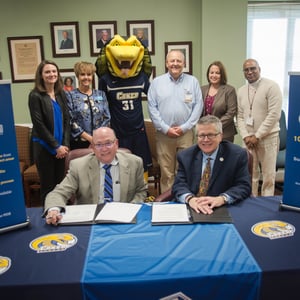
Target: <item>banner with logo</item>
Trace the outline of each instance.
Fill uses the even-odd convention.
[[[24,226],[28,224],[25,205],[22,181],[20,171],[14,122],[14,119],[11,94],[11,85],[9,81],[0,81],[0,162],[0,232]]]
[[[283,207],[288,208],[293,208],[300,211],[300,73],[289,73],[290,77],[289,92],[289,105],[288,114],[286,155],[285,168],[284,182],[283,201]]]

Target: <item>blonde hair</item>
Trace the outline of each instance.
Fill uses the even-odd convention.
[[[81,73],[92,73],[94,75],[96,71],[96,68],[94,64],[89,62],[81,61],[76,63],[75,63],[74,67],[74,71],[77,78]]]

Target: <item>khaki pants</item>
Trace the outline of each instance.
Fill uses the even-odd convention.
[[[183,136],[176,138],[171,138],[164,134],[160,132],[156,132],[156,146],[157,150],[158,162],[160,166],[161,174],[161,191],[164,192],[171,188],[173,184],[177,168],[177,161],[176,156],[178,152],[193,145],[194,137],[194,131],[189,129]]]
[[[264,138],[259,141],[258,146],[255,150],[251,150],[253,157],[253,165],[252,188],[252,192],[253,196],[258,196],[258,192],[259,180],[262,178],[261,196],[273,196],[275,188],[276,166],[276,161],[278,153],[279,147],[279,134],[275,133],[268,136]]]

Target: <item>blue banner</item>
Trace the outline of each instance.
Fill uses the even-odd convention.
[[[11,84],[7,81],[0,81],[0,108],[1,106],[0,115],[0,230],[7,227],[12,227],[26,223],[27,219],[22,182],[20,171],[14,121],[11,93]]]
[[[284,180],[283,203],[285,205],[292,206],[298,208],[300,207],[300,140],[300,73],[290,73],[289,105],[288,116],[288,122],[287,139],[286,152],[285,171]]]

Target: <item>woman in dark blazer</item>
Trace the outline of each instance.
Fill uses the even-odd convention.
[[[226,140],[232,142],[234,141],[234,136],[237,132],[235,124],[235,119],[237,111],[237,96],[236,91],[234,87],[227,84],[227,78],[226,71],[223,64],[219,61],[215,61],[208,66],[207,73],[207,79],[209,84],[201,87],[204,103],[204,107],[203,111],[202,116],[210,114],[217,116],[221,120],[223,129],[223,140]]]
[[[59,72],[59,68],[54,62],[45,60],[41,62],[37,68],[36,72],[34,89],[30,92],[28,103],[33,126],[32,131],[32,135],[34,159],[37,167],[40,179],[40,190],[41,198],[43,205],[46,196],[56,185],[61,182],[64,177],[65,169],[65,158],[69,150],[70,127],[69,120],[69,115],[66,102],[66,97],[63,88],[63,82]]]

